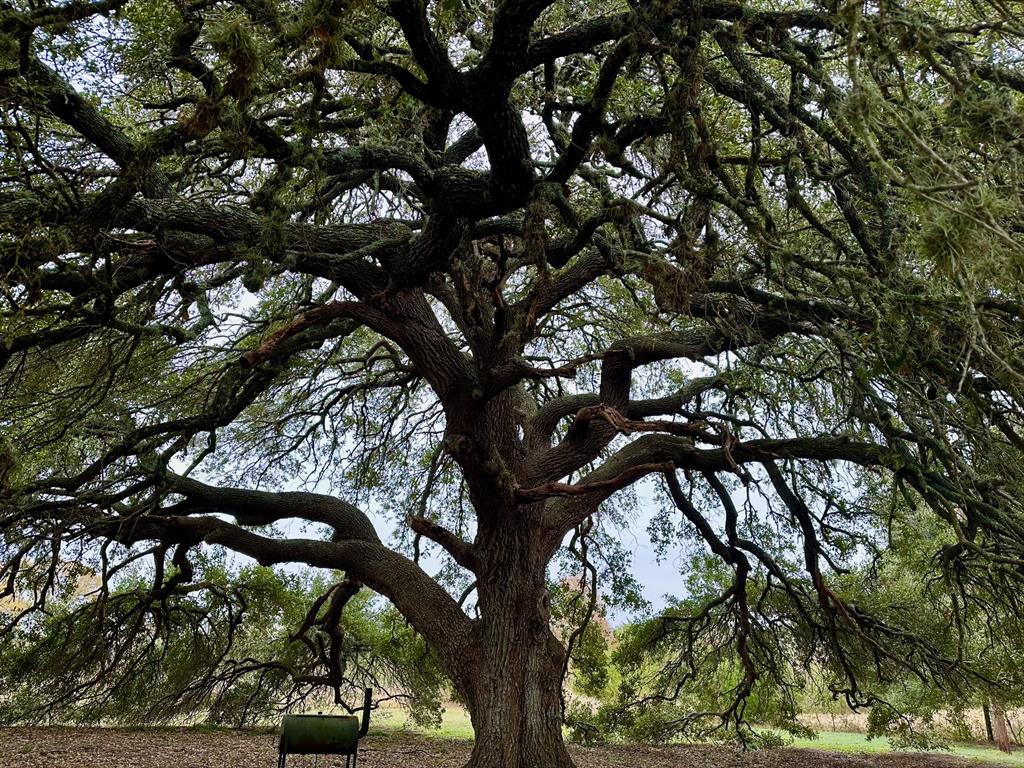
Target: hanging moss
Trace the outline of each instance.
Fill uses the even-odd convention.
[[[253,81],[260,71],[262,66],[259,49],[248,20],[242,15],[231,15],[207,27],[207,37],[216,52],[227,60],[232,68],[224,81],[224,92],[244,105],[251,101],[253,89]]]
[[[993,141],[1001,143],[1018,140],[1024,132],[1024,111],[1021,107],[1020,99],[1013,94],[997,88],[987,83],[976,83],[948,101],[945,111],[948,122],[964,131],[968,139],[975,141]]]
[[[194,108],[191,112],[182,112],[181,120],[185,136],[189,138],[202,138],[214,130],[218,125],[220,113],[220,107],[214,99],[205,97],[197,101]]]
[[[980,187],[968,197],[948,201],[946,206],[925,202],[921,204],[919,242],[921,254],[936,267],[938,273],[946,277],[972,275],[989,278],[1021,273],[1023,255],[1019,249],[1013,249],[996,237],[986,223],[991,220],[997,221],[1011,215],[1013,208],[1013,200],[987,187]]]

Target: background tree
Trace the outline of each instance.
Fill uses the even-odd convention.
[[[3,0],[0,89],[5,150],[0,161],[0,262],[2,266],[3,584],[43,599],[57,562],[81,560],[107,581],[129,561],[151,560],[154,594],[203,588],[195,564],[209,548],[231,550],[267,566],[288,561],[346,575],[325,589],[348,596],[361,584],[386,596],[430,646],[470,711],[477,737],[472,766],[569,766],[561,734],[564,649],[549,625],[548,564],[567,547],[617,587],[629,590],[614,527],[630,517],[618,504],[645,477],[665,488],[660,530],[694,540],[719,563],[718,593],[664,619],[684,648],[672,663],[684,680],[700,671],[693,654],[728,643],[739,662],[721,707],[687,714],[688,729],[738,728],[750,698],[767,683],[785,690],[790,649],[836,671],[835,690],[854,704],[875,701],[858,677],[866,662],[943,679],[966,672],[965,660],[922,638],[900,613],[848,601],[836,582],[868,552],[884,547],[888,520],[859,490],[891,489],[926,507],[950,532],[936,562],[948,580],[954,629],[979,605],[1018,609],[1024,546],[1019,486],[1022,471],[1021,120],[1020,19],[999,0],[859,3],[478,1],[74,0],[62,5]],[[392,516],[395,536],[376,530],[365,509]]]
[[[761,605],[759,614],[779,627],[771,674],[760,675],[744,705],[744,719],[763,727],[746,730],[740,736],[755,742],[779,743],[781,732],[812,737],[808,715],[831,711],[836,731],[835,714],[851,715],[861,702],[868,702],[867,718],[858,724],[870,737],[885,736],[898,747],[928,749],[953,741],[971,741],[985,737],[980,710],[993,698],[1014,707],[1024,700],[1024,670],[1019,661],[1024,650],[1024,628],[1020,613],[967,599],[962,592],[950,590],[951,583],[935,560],[935,553],[956,543],[949,529],[926,508],[910,509],[903,499],[874,496],[870,503],[887,523],[884,548],[872,552],[844,573],[835,573],[829,587],[848,608],[878,616],[929,645],[937,656],[959,659],[970,680],[955,676],[935,678],[910,665],[879,659],[869,645],[842,655],[816,653],[813,635],[791,629],[800,625],[788,601],[772,603],[765,584],[753,578],[748,587]],[[626,624],[617,631],[615,647],[604,668],[618,670],[618,684],[601,691],[599,707],[577,708],[575,727],[582,738],[668,741],[685,734],[697,715],[724,709],[743,675],[743,660],[732,640],[733,625],[717,605],[719,595],[730,585],[731,575],[718,558],[697,552],[687,566],[686,596],[654,618]],[[848,696],[844,681],[852,674],[860,689],[856,697]],[[714,631],[692,631],[696,622],[712,622]],[[794,573],[790,579],[810,589],[807,577]],[[783,564],[787,544],[772,553]]]

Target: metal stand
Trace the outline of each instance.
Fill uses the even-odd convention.
[[[358,741],[368,732],[373,689],[365,688],[361,720],[357,722],[354,716],[334,716],[288,715],[284,718],[279,746],[277,768],[287,768],[287,758],[289,754],[314,754],[314,768],[318,767],[319,754],[344,754],[346,758],[345,768],[357,768],[358,756]],[[323,737],[323,728],[319,726],[319,735],[316,729],[310,730],[311,724],[302,722],[307,718],[312,718],[314,727],[321,720],[327,720],[328,733],[333,735],[325,741]],[[359,711],[345,707],[351,713]]]
[[[357,753],[349,753],[345,755],[346,759],[345,768],[357,768]],[[280,752],[278,757],[277,768],[287,768],[287,753]],[[318,765],[318,761],[319,755],[314,755],[314,768]]]

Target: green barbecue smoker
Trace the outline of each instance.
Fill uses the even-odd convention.
[[[365,688],[361,720],[354,715],[330,715],[316,714],[286,715],[283,719],[279,745],[278,768],[286,768],[287,755],[292,754],[315,755],[346,755],[346,768],[356,768],[358,745],[358,740],[368,732],[372,693],[372,689]]]

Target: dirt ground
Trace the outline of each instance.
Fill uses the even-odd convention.
[[[0,768],[271,768],[276,765],[276,735],[267,732],[235,731],[204,732],[188,729],[148,729],[144,730],[47,727],[0,728]],[[911,754],[849,755],[812,750],[778,749],[744,754],[727,748],[703,746],[655,747],[639,746],[594,748],[574,747],[570,748],[579,768],[775,768],[962,768],[970,763],[953,758]],[[359,768],[459,768],[468,756],[471,744],[463,742],[399,733],[385,733],[368,736],[360,745]],[[313,757],[290,757],[288,765],[301,768],[314,765]],[[345,763],[321,757],[319,768],[332,768]]]

